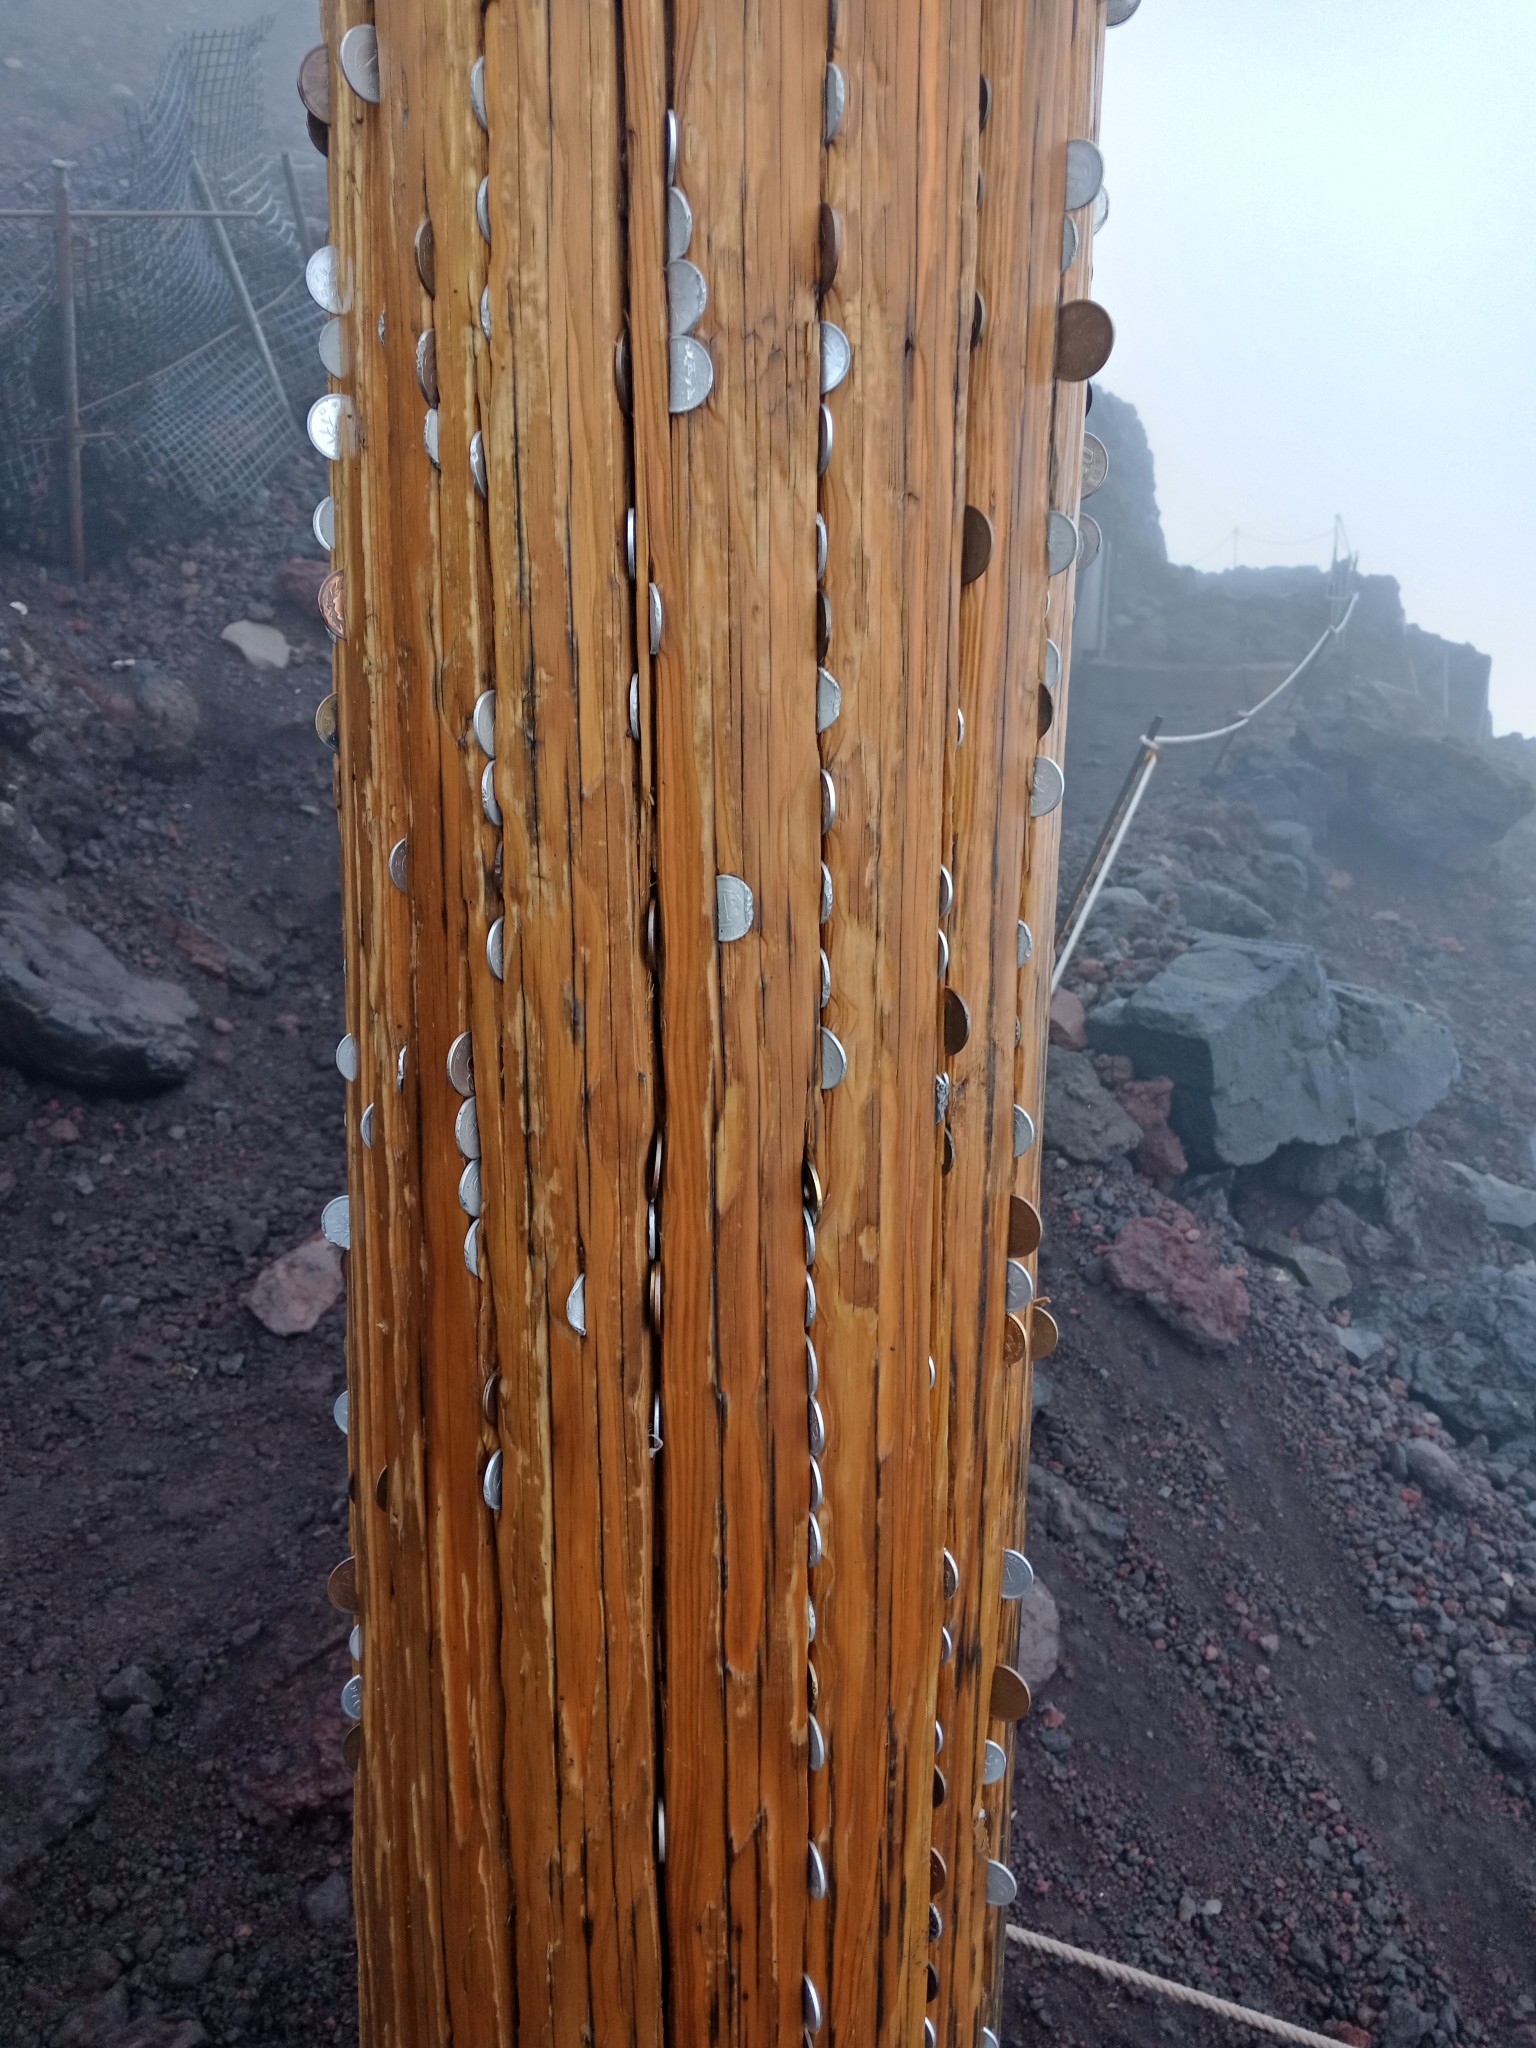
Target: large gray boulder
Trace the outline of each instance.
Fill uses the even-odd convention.
[[[1290,1142],[1321,1146],[1413,1125],[1447,1093],[1460,1069],[1449,1028],[1422,1007],[1373,991],[1328,983],[1320,958],[1308,947],[1203,934],[1187,952],[1129,997],[1102,1004],[1089,1014],[1089,1037],[1094,1050],[1129,1056],[1139,1076],[1169,1076],[1175,1081],[1171,1120],[1196,1166],[1256,1165]]]
[[[1457,1703],[1478,1741],[1519,1783],[1536,1792],[1536,1660],[1515,1656],[1493,1657],[1468,1649],[1458,1655]]]
[[[1409,1288],[1401,1298],[1398,1326],[1401,1334],[1400,1370],[1417,1398],[1436,1411],[1454,1434],[1463,1439],[1482,1433],[1495,1445],[1536,1432],[1536,1265],[1533,1261],[1508,1268],[1480,1267],[1453,1281],[1425,1281]]]
[[[154,1092],[184,1081],[196,1060],[196,1045],[188,1027],[198,1014],[197,1004],[177,982],[133,974],[101,941],[69,917],[61,893],[47,888],[28,890],[12,882],[0,887],[0,1059],[40,1078],[82,1088],[132,1094]]]
[[[1272,931],[1275,920],[1267,910],[1240,891],[1220,882],[1204,879],[1194,879],[1177,885],[1181,912],[1187,924],[1201,930],[1246,937],[1265,937]]]
[[[1142,1130],[1100,1082],[1089,1055],[1056,1044],[1049,1048],[1044,1107],[1044,1142],[1054,1150],[1082,1163],[1104,1163],[1133,1149],[1141,1142]]]

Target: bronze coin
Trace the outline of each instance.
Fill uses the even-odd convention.
[[[1049,732],[1054,722],[1054,700],[1052,691],[1043,682],[1039,687],[1037,698],[1037,738],[1042,741]]]
[[[313,147],[324,157],[328,157],[329,137],[329,125],[319,120],[312,114],[306,113],[306,128]]]
[[[972,349],[978,346],[985,332],[987,315],[984,294],[978,289],[975,294],[970,344]]]
[[[435,328],[428,328],[422,333],[418,340],[417,361],[418,384],[424,398],[430,407],[439,403],[439,391],[437,367],[437,350]]]
[[[334,752],[338,748],[337,695],[333,692],[322,699],[315,712],[314,724],[317,736],[325,746]]]
[[[953,1055],[965,1047],[971,1034],[971,1018],[968,1005],[956,990],[947,987],[944,999],[944,1045],[947,1054]]]
[[[355,1722],[348,1730],[343,1739],[341,1753],[343,1761],[349,1770],[356,1771],[361,1759],[363,1735],[362,1722]]]
[[[930,1896],[937,1895],[943,1888],[947,1881],[947,1865],[941,1852],[935,1847],[930,1848]]]
[[[1028,1353],[1028,1334],[1021,1318],[1016,1314],[1008,1314],[1004,1329],[1003,1353],[1005,1363],[1011,1365],[1021,1364]]]
[[[482,1407],[485,1420],[493,1429],[497,1424],[501,1386],[500,1374],[493,1374],[485,1381],[482,1393]]]
[[[943,1174],[947,1175],[952,1172],[956,1158],[956,1150],[952,1132],[946,1124],[943,1134],[941,1168]]]
[[[1037,1303],[1031,1310],[1032,1356],[1038,1361],[1049,1357],[1055,1350],[1059,1341],[1059,1327],[1052,1313],[1043,1304]]]
[[[843,220],[837,209],[824,202],[820,209],[818,240],[818,289],[824,294],[831,289],[840,264],[843,242]]]
[[[376,1478],[374,1496],[376,1504],[381,1510],[387,1508],[389,1489],[389,1467],[385,1465],[380,1468]]]
[[[819,1696],[819,1679],[814,1664],[808,1663],[807,1668],[808,1702],[810,1713],[815,1714],[818,1708]]]
[[[318,605],[323,622],[334,640],[345,640],[344,579],[341,571],[333,571],[323,580],[318,595]]]
[[[927,1983],[927,2002],[932,2003],[938,1998],[940,1987],[940,1980],[938,1971],[932,1963],[928,1963],[926,1967]]]
[[[331,119],[331,98],[328,48],[322,43],[307,52],[300,64],[297,80],[298,96],[308,115],[327,127]]]
[[[1017,1721],[1028,1715],[1032,1704],[1030,1689],[1022,1674],[1010,1666],[1000,1663],[994,1668],[989,1703],[991,1717],[998,1720]]]
[[[979,131],[985,131],[990,117],[992,94],[989,78],[984,72],[980,78],[979,107]]]
[[[831,611],[830,602],[824,590],[818,590],[816,594],[816,630],[818,663],[824,661],[830,647],[831,631]]]
[[[1055,377],[1062,382],[1083,382],[1103,368],[1111,353],[1114,340],[1113,322],[1107,312],[1095,302],[1086,298],[1065,303],[1058,313]]]
[[[993,555],[994,535],[992,523],[985,513],[973,505],[967,505],[964,511],[961,563],[961,579],[963,586],[975,582],[986,570]]]
[[[430,217],[424,217],[417,230],[414,241],[414,254],[419,280],[428,297],[435,297],[435,236]]]
[[[327,1596],[332,1606],[343,1612],[357,1612],[359,1607],[357,1584],[357,1570],[355,1557],[348,1557],[336,1566],[329,1575],[327,1586]]]
[[[615,345],[614,358],[615,389],[622,409],[627,415],[631,409],[630,361],[628,336],[626,331],[621,333]]]
[[[1042,1236],[1042,1225],[1039,1213],[1031,1202],[1021,1196],[1011,1196],[1009,1208],[1008,1254],[1012,1258],[1027,1258],[1038,1249]]]
[[[935,1808],[943,1806],[947,1797],[947,1780],[943,1771],[939,1766],[935,1765],[933,1776],[933,1804]]]

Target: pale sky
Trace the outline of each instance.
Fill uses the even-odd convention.
[[[1327,561],[1333,514],[1341,513],[1364,570],[1396,575],[1413,622],[1491,653],[1494,729],[1536,732],[1536,405],[1536,0],[1145,0],[1131,20],[1108,33],[1101,137],[1112,213],[1096,244],[1094,295],[1113,314],[1118,339],[1103,382],[1138,408],[1152,443],[1170,558],[1215,569],[1232,563],[1234,527],[1241,562]]]

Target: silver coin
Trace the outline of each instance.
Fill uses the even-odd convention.
[[[503,819],[494,788],[494,760],[490,760],[483,767],[480,789],[483,812],[488,822],[495,827],[501,826]]]
[[[482,1226],[478,1219],[471,1223],[466,1233],[464,1243],[464,1260],[466,1268],[472,1276],[478,1277],[480,1270],[480,1254],[482,1238]]]
[[[946,1665],[953,1659],[954,1649],[953,1635],[947,1626],[940,1631],[940,1665]]]
[[[647,1204],[647,1258],[649,1263],[655,1263],[660,1257],[660,1232],[659,1213],[655,1202]]]
[[[830,962],[825,950],[820,950],[820,967],[821,983],[820,1006],[823,1010],[829,1004],[832,988]]]
[[[338,61],[343,74],[358,97],[371,104],[378,104],[381,98],[378,42],[376,30],[371,24],[361,24],[347,30],[341,38],[338,48]]]
[[[824,577],[827,565],[828,545],[827,527],[823,515],[817,513],[815,518],[816,540],[816,573],[818,584]]]
[[[1102,487],[1108,476],[1109,462],[1107,450],[1101,440],[1090,432],[1084,434],[1080,476],[1080,496],[1089,497]]]
[[[708,349],[692,335],[674,334],[669,343],[669,411],[676,416],[694,410],[708,399],[714,385],[714,368]]]
[[[476,1218],[481,1215],[483,1204],[482,1179],[478,1160],[471,1158],[461,1173],[458,1185],[458,1198],[460,1206],[469,1217]]]
[[[576,1334],[584,1338],[587,1332],[585,1288],[585,1275],[581,1274],[574,1282],[569,1292],[565,1307],[566,1320]]]
[[[1005,1774],[1007,1763],[1006,1753],[1002,1746],[991,1740],[986,1740],[984,1750],[982,1781],[984,1785],[991,1785],[1000,1781]]]
[[[1026,1265],[1018,1259],[1009,1259],[1007,1263],[1005,1304],[1007,1313],[1019,1314],[1033,1302],[1034,1285]]]
[[[1091,215],[1092,224],[1096,235],[1104,227],[1109,216],[1110,202],[1107,187],[1102,185],[1094,200]]]
[[[485,88],[485,59],[483,55],[475,59],[471,67],[469,77],[469,92],[471,105],[474,116],[481,129],[488,132],[488,125]]]
[[[1039,755],[1035,759],[1030,792],[1030,816],[1037,817],[1048,815],[1060,805],[1064,794],[1064,775],[1059,765],[1047,756]]]
[[[819,1519],[813,1513],[808,1519],[808,1566],[813,1570],[820,1566],[824,1557],[824,1544]]]
[[[818,1400],[812,1396],[808,1401],[808,1441],[810,1453],[813,1458],[818,1458],[824,1454],[827,1442],[824,1416]]]
[[[717,876],[717,939],[724,944],[743,938],[752,927],[754,911],[753,893],[745,881],[734,875],[722,874]]]
[[[1036,1135],[1034,1120],[1025,1107],[1015,1104],[1013,1114],[1013,1156],[1017,1158],[1025,1155],[1034,1144]]]
[[[820,392],[823,397],[827,396],[843,382],[851,366],[851,345],[845,332],[835,323],[824,320],[820,324]]]
[[[1029,1560],[1023,1553],[1011,1548],[1005,1548],[1002,1554],[1002,1599],[1011,1602],[1022,1598],[1033,1584],[1035,1575]]]
[[[327,552],[333,552],[335,547],[335,507],[333,497],[328,494],[317,504],[312,519],[312,531],[320,547]]]
[[[956,744],[957,750],[964,745],[966,730],[965,716],[962,708],[957,706],[957,729]]]
[[[674,109],[668,108],[665,119],[665,182],[669,187],[675,182],[679,149],[679,126],[678,117]]]
[[[950,1096],[950,1080],[947,1074],[941,1073],[935,1076],[935,1125],[942,1123],[948,1111]]]
[[[483,335],[488,343],[493,340],[493,323],[491,294],[489,284],[482,288],[479,306],[479,319]]]
[[[348,1434],[349,1426],[349,1404],[348,1391],[344,1388],[337,1397],[333,1405],[333,1419],[339,1431],[344,1435]]]
[[[337,1044],[335,1056],[336,1066],[343,1079],[349,1083],[357,1080],[359,1072],[359,1052],[355,1037],[348,1031]]]
[[[820,773],[821,803],[821,822],[823,834],[830,832],[836,824],[838,810],[836,788],[829,771],[822,769]]]
[[[941,864],[939,871],[938,906],[938,915],[941,920],[947,918],[952,908],[954,891],[952,874],[946,865]]]
[[[407,1070],[408,1050],[406,1046],[402,1044],[398,1052],[396,1062],[396,1093],[403,1092]]]
[[[807,1335],[805,1339],[807,1382],[808,1395],[813,1396],[817,1393],[819,1385],[819,1363],[812,1339]]]
[[[489,200],[489,181],[488,176],[481,180],[477,190],[475,206],[477,223],[483,239],[488,246],[492,242]]]
[[[637,741],[641,738],[639,675],[636,671],[631,678],[628,702],[628,713],[629,731],[631,738]]]
[[[828,1888],[827,1876],[823,1860],[815,1843],[811,1841],[808,1845],[808,1892],[811,1899],[820,1900],[826,1897]]]
[[[665,1865],[667,1849],[667,1836],[664,1804],[658,1799],[656,1810],[656,1857],[658,1865]]]
[[[1048,639],[1046,643],[1043,672],[1043,683],[1046,691],[1054,691],[1059,683],[1061,671],[1061,655],[1059,647],[1053,640]]]
[[[473,1074],[472,1041],[470,1033],[465,1032],[458,1035],[451,1044],[446,1059],[446,1072],[451,1085],[461,1096],[469,1097],[473,1092]]]
[[[661,593],[658,586],[653,581],[648,588],[648,601],[649,649],[653,657],[660,653],[664,622],[664,607]]]
[[[812,1460],[812,1503],[813,1511],[819,1512],[822,1500],[822,1490],[819,1469]],[[817,1624],[814,1602],[807,1599],[807,1627],[809,1644],[815,1644]]]
[[[1080,547],[1078,561],[1080,567],[1087,568],[1098,558],[1102,543],[1102,532],[1097,522],[1090,514],[1080,514]]]
[[[820,1033],[820,1051],[821,1085],[823,1090],[829,1090],[837,1087],[845,1077],[847,1070],[847,1057],[843,1045],[836,1035],[823,1026]]]
[[[938,973],[941,980],[948,974],[950,958],[950,945],[946,934],[941,930],[937,933],[938,943]]]
[[[1130,19],[1140,5],[1140,0],[1108,0],[1106,15],[1107,25],[1111,27],[1120,25]]]
[[[813,1278],[808,1271],[805,1282],[805,1307],[804,1326],[808,1330],[814,1325],[817,1313],[817,1298]]]
[[[823,144],[830,146],[838,137],[846,112],[847,90],[846,78],[840,66],[829,62],[825,73],[823,111]]]
[[[364,1109],[359,1120],[359,1137],[365,1148],[372,1149],[374,1138],[375,1114],[375,1104],[369,1103]]]
[[[472,716],[472,726],[477,743],[487,756],[495,758],[495,690],[483,691],[476,701]]]
[[[402,837],[392,846],[388,858],[388,870],[391,880],[395,887],[403,892],[407,887],[407,865],[408,851],[406,839]]]
[[[469,462],[475,487],[482,500],[488,496],[488,483],[486,459],[482,433],[477,430],[472,436],[469,447]]]
[[[818,476],[825,474],[830,462],[834,440],[834,422],[829,408],[823,403],[819,409]]]
[[[942,1554],[942,1572],[944,1596],[946,1600],[953,1598],[958,1590],[959,1584],[959,1572],[957,1563],[952,1553],[946,1547]],[[942,1749],[942,1739],[939,1745]]]
[[[942,1939],[943,1931],[943,1917],[937,1906],[930,1902],[928,1927],[930,1945]]]
[[[343,1195],[333,1198],[323,1208],[321,1216],[321,1231],[326,1240],[341,1250],[350,1250],[351,1240],[349,1197]]]
[[[309,440],[319,454],[330,462],[340,461],[350,451],[353,410],[351,400],[342,394],[328,393],[316,400],[309,409],[305,425]]]
[[[1017,965],[1021,968],[1026,965],[1032,956],[1033,948],[1033,936],[1029,924],[1019,919],[1017,935]]]
[[[627,574],[632,583],[637,578],[637,515],[634,507],[629,507],[626,513],[625,530],[625,545]]]
[[[341,1693],[341,1705],[344,1713],[349,1720],[356,1722],[361,1720],[363,1696],[361,1676],[355,1674],[345,1683]]]
[[[1066,143],[1066,183],[1065,206],[1069,214],[1091,204],[1103,184],[1104,167],[1102,155],[1096,144],[1085,138],[1073,138]]]
[[[310,254],[305,267],[305,281],[311,297],[321,310],[332,315],[343,315],[351,308],[350,276],[344,273],[340,253],[334,245],[325,244]]]
[[[653,1396],[648,1450],[651,1457],[658,1456],[664,1447],[661,1398],[659,1392]]]
[[[807,1757],[809,1770],[813,1773],[819,1772],[825,1765],[827,1755],[825,1740],[817,1718],[812,1714],[808,1719],[808,1742]]]
[[[1074,521],[1066,514],[1058,510],[1050,510],[1047,521],[1046,554],[1048,574],[1053,577],[1066,571],[1076,560],[1079,543],[1078,529]]]
[[[678,260],[687,255],[691,243],[693,230],[693,213],[690,203],[682,189],[674,184],[669,186],[667,194],[667,257],[669,262]]]
[[[500,981],[504,979],[504,919],[498,916],[488,929],[486,944],[487,963],[494,978]]]
[[[482,1479],[482,1496],[486,1505],[494,1512],[501,1510],[503,1495],[503,1454],[499,1449],[492,1452],[487,1460]]]
[[[808,1267],[814,1265],[817,1251],[817,1225],[809,1206],[802,1206],[804,1262]]]
[[[415,355],[415,364],[418,387],[422,396],[429,405],[437,404],[439,396],[436,363],[436,330],[430,327],[419,333]]]
[[[462,1102],[455,1118],[455,1142],[462,1156],[469,1160],[477,1160],[482,1156],[475,1099],[471,1097]]]
[[[986,1879],[986,1896],[989,1906],[1005,1907],[1013,1901],[1017,1894],[1017,1881],[1007,1866],[994,1860],[988,1860]]]
[[[348,1642],[349,1654],[354,1662],[360,1663],[362,1659],[362,1630],[360,1624],[355,1624],[349,1633]]]
[[[1079,234],[1076,224],[1069,216],[1063,219],[1062,238],[1061,268],[1064,273],[1069,270],[1078,253],[1079,245]]]
[[[816,729],[819,734],[827,731],[840,715],[842,706],[842,695],[840,685],[827,668],[819,667],[817,674],[816,715]]]
[[[945,1745],[945,1735],[942,1723],[935,1721],[935,1755],[942,1755]]]
[[[440,468],[440,425],[438,408],[434,407],[428,409],[424,417],[423,440],[425,448],[431,462],[435,468]]]
[[[666,281],[670,333],[675,336],[692,334],[708,306],[708,287],[702,271],[690,260],[680,257],[666,265]]]
[[[829,921],[832,914],[834,899],[833,883],[830,870],[826,863],[821,863],[820,905],[820,923],[825,924]]]
[[[338,316],[329,319],[323,324],[317,344],[321,364],[331,376],[340,379],[350,374],[351,363],[345,319]]]

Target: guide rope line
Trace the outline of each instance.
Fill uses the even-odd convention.
[[[1008,1942],[1061,1962],[1075,1964],[1115,1982],[1173,2000],[1305,2048],[1339,2048],[1336,2039],[1079,1948],[1011,1922],[1006,1929]]]
[[[1342,619],[1327,628],[1299,664],[1261,700],[1231,723],[1206,731],[1175,735],[1160,734],[1155,742],[1158,748],[1208,741],[1237,733],[1303,676],[1315,662],[1330,641],[1342,635],[1359,600],[1360,592],[1352,593]],[[1152,744],[1147,735],[1142,735],[1142,745]]]

